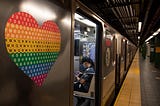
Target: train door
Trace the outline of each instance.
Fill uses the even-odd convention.
[[[78,106],[84,105],[87,106],[94,106],[95,94],[95,76],[96,56],[96,49],[97,25],[92,21],[84,15],[79,13],[75,13],[74,36],[74,93],[73,91],[74,97],[73,101],[75,106],[78,104]],[[88,66],[86,65],[84,64],[88,64]]]
[[[129,68],[129,60],[130,52],[129,48],[130,50],[129,45],[129,41],[127,41],[127,50],[126,57],[127,57],[126,61],[127,65],[126,64],[127,67],[127,71]]]
[[[116,59],[115,61],[116,57],[117,47],[116,36],[114,32],[113,33],[111,29],[109,29],[109,26],[105,25],[104,28],[105,28],[104,33],[103,43],[102,50],[102,106],[111,105],[111,103],[114,97],[115,91],[115,77],[116,63]]]
[[[125,53],[126,49],[125,44],[125,39],[122,38],[121,41],[121,72],[120,70],[121,76],[120,75],[121,79],[121,83],[122,82],[125,74]]]
[[[124,65],[124,70],[126,75],[127,71],[127,40],[125,40],[124,45],[125,50],[124,59],[125,60]]]

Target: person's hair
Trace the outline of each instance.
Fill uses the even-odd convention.
[[[94,63],[92,59],[88,57],[83,57],[81,63],[82,65],[85,61],[86,62],[90,63],[93,68],[94,68]]]

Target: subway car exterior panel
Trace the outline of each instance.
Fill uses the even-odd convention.
[[[3,106],[75,106],[75,96],[89,101],[90,106],[111,106],[125,77],[136,51],[137,47],[133,44],[95,13],[84,5],[78,0],[18,0],[14,1],[8,0],[0,0],[0,7],[0,54],[0,105]],[[83,56],[90,56],[94,63],[94,67],[95,71],[92,83],[92,87],[93,91],[87,93],[79,92],[75,94],[73,86],[74,86],[75,70],[79,70],[80,61]],[[75,54],[75,49],[79,50]],[[86,22],[81,20],[90,20]]]

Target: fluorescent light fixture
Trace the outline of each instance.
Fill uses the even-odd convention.
[[[153,33],[153,36],[157,35],[159,32],[158,33],[157,31]]]
[[[75,20],[76,20],[83,23],[84,24],[85,24],[92,27],[96,27],[96,24],[82,16],[76,13],[75,14]]]
[[[138,40],[140,40],[140,36],[138,36]]]
[[[138,32],[142,31],[141,30],[142,24],[142,22],[138,22]]]
[[[159,32],[160,32],[160,28],[156,31]]]
[[[144,41],[146,42],[150,40],[150,39],[154,37],[153,35],[151,36],[146,40]]]
[[[160,32],[160,28],[155,32],[154,31],[153,36],[155,36]]]
[[[152,36],[151,36],[146,40],[144,41],[147,42],[148,41],[155,36],[160,32],[160,27],[157,31],[152,34]]]

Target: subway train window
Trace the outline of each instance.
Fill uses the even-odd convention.
[[[106,67],[109,67],[111,62],[111,44],[112,40],[111,42],[112,37],[111,33],[107,30],[105,32],[105,44],[106,48],[105,53],[105,61]]]
[[[96,33],[97,25],[88,18],[81,15],[77,13],[75,13],[75,19],[74,38],[74,106],[79,106],[84,105],[89,106],[94,104],[94,100],[95,90],[94,91],[95,81],[94,77],[95,75],[95,55],[96,37]]]

